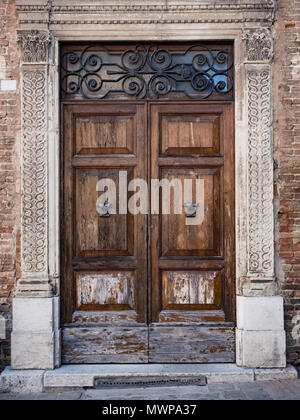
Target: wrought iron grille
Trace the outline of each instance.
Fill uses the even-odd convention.
[[[204,100],[211,99],[232,100],[234,84],[233,75],[233,60],[232,47],[228,45],[210,45],[197,44],[190,46],[183,46],[145,45],[140,44],[131,46],[101,45],[93,45],[82,47],[66,47],[62,50],[61,61],[61,92],[64,99],[78,100],[83,99],[94,100],[123,98],[128,99],[175,99],[184,97],[193,100]]]

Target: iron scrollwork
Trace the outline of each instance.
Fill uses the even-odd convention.
[[[174,51],[158,46],[141,44],[124,51],[111,50],[106,47],[89,46],[80,51],[67,51],[62,54],[61,63],[61,88],[64,96],[75,98],[82,97],[97,100],[125,95],[137,99],[157,99],[173,94],[178,96],[183,95],[191,99],[202,100],[222,95],[222,99],[232,99],[233,91],[233,62],[232,55],[226,48],[222,49],[211,48],[200,44],[191,46],[184,51]]]

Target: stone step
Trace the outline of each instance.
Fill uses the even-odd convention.
[[[19,371],[6,368],[0,377],[0,392],[30,393],[60,390],[87,389],[85,388],[93,389],[116,382],[123,383],[124,387],[131,386],[125,382],[150,382],[159,381],[169,386],[172,381],[176,381],[180,382],[198,380],[199,384],[206,382],[207,384],[226,383],[237,383],[259,381],[294,379],[298,378],[297,371],[294,367],[290,366],[284,369],[246,369],[238,367],[234,364],[172,364],[109,365],[65,365],[52,371]]]

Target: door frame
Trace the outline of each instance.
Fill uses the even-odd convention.
[[[22,144],[22,206],[21,265],[22,277],[18,282],[14,300],[15,319],[12,336],[12,366],[16,369],[52,369],[60,365],[60,333],[59,310],[60,280],[60,203],[59,199],[60,183],[60,171],[59,148],[60,143],[59,86],[59,42],[94,41],[216,41],[223,40],[234,41],[235,79],[235,171],[237,326],[237,365],[252,367],[283,367],[285,363],[285,337],[282,320],[283,314],[283,300],[278,294],[275,276],[274,255],[273,161],[272,124],[272,76],[273,42],[271,28],[274,18],[275,4],[272,0],[260,5],[255,1],[247,1],[247,6],[235,0],[231,4],[219,3],[212,9],[201,1],[182,4],[182,0],[172,2],[172,6],[166,6],[164,2],[137,1],[133,4],[124,0],[124,6],[109,6],[101,0],[92,6],[78,0],[76,3],[66,0],[63,6],[53,6],[41,1],[39,6],[32,5],[32,1],[16,0],[19,17],[18,37],[21,46]],[[271,311],[279,321],[270,326],[260,320]],[[35,340],[40,349],[30,358],[32,341],[27,335],[36,332]],[[247,313],[254,308],[257,315],[247,323]],[[46,322],[41,326],[35,322],[42,314]],[[34,299],[35,305],[26,305],[27,298]],[[263,349],[259,353],[253,349],[253,344]],[[26,306],[26,322],[21,319]],[[257,109],[262,117],[257,118]]]

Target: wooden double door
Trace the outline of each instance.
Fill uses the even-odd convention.
[[[63,363],[218,363],[235,361],[234,321],[235,317],[235,274],[234,151],[233,102],[160,101],[104,101],[62,104],[62,258],[62,295]],[[160,205],[153,210],[151,183],[153,179],[170,181],[201,180],[200,202],[196,202],[195,187],[190,201],[195,202],[195,213],[202,212],[197,225],[187,223],[195,214],[189,214],[186,207],[190,206],[182,193],[182,212],[177,215],[174,188],[170,190],[170,214],[163,214],[163,190],[160,188]],[[134,184],[136,179],[143,179],[148,185],[148,208],[141,215],[128,212],[126,203],[136,199],[136,193],[141,191],[141,184]],[[99,206],[99,182],[104,178],[114,182],[116,193],[116,205]],[[137,200],[136,207],[142,204]]]

